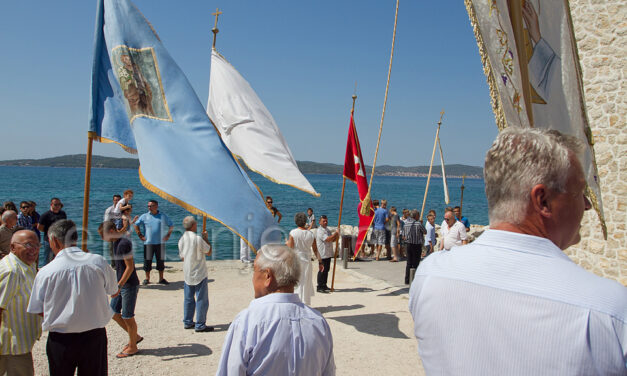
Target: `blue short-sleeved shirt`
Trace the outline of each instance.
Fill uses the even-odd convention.
[[[458,220],[465,226],[463,227],[470,228],[470,223],[468,219],[466,217],[463,216]]]
[[[143,244],[159,244],[163,243],[163,238],[167,233],[169,229],[173,224],[166,214],[159,212],[154,215],[149,212],[140,216],[138,220],[135,224],[139,227],[143,224],[145,229],[144,233],[146,238]]]
[[[381,208],[379,208],[375,210],[374,219],[374,229],[385,229],[385,221],[388,217],[388,213],[387,209]]]

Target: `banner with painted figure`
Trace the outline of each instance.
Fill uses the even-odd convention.
[[[248,177],[224,144],[187,79],[165,48],[153,28],[136,7],[129,0],[100,0],[98,4],[95,35],[91,103],[89,125],[90,136],[101,142],[116,142],[128,151],[137,152],[140,162],[139,178],[147,189],[195,214],[206,216],[219,222],[241,237],[255,249],[264,243],[276,241],[275,222],[264,201],[261,193]]]
[[[605,237],[606,232],[600,188],[591,131],[588,122],[583,93],[582,77],[569,7],[567,0],[464,0],[472,24],[490,89],[493,109],[499,129],[512,126],[552,129],[577,137],[587,146],[584,154],[580,156],[588,185],[586,192],[598,214]]]

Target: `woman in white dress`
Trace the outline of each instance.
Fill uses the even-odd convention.
[[[314,234],[310,231],[306,229],[307,223],[307,214],[300,212],[295,215],[295,223],[297,228],[291,230],[286,245],[294,250],[298,257],[301,269],[301,273],[299,282],[295,289],[295,292],[304,304],[311,305],[311,298],[314,294],[314,288],[312,278],[312,273],[311,254],[312,248],[315,255],[319,262],[319,268],[322,268],[321,258],[318,252]]]

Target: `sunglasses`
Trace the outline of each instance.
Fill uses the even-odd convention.
[[[24,243],[14,242],[14,244],[19,244],[25,247],[26,248],[32,249],[36,249],[40,248],[40,244],[38,243],[29,243],[31,242]]]
[[[27,209],[31,206],[21,206],[21,209]]]

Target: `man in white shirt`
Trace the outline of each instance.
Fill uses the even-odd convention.
[[[418,269],[410,291],[409,307],[415,323],[414,331],[419,343],[419,350],[426,374],[503,375],[627,375],[627,289],[614,281],[597,276],[576,265],[562,250],[580,241],[580,225],[584,210],[590,209],[590,203],[584,195],[586,180],[578,156],[584,146],[575,138],[555,131],[510,127],[501,132],[486,155],[484,176],[491,228],[469,245],[454,248],[448,252],[438,252],[425,259]]]
[[[293,291],[299,279],[300,269],[298,259],[294,251],[282,244],[267,244],[260,249],[254,263],[253,284],[255,298],[246,309],[239,313],[230,326],[225,339],[217,375],[271,375],[275,376],[290,375],[306,376],[311,375],[335,375],[335,366],[333,354],[333,342],[330,329],[326,321],[319,312],[302,303]]]
[[[107,295],[117,296],[119,289],[115,272],[102,256],[91,253],[87,253],[76,247],[77,236],[76,225],[70,220],[62,219],[55,222],[48,228],[48,236],[51,249],[55,256],[54,260],[41,269],[36,276],[27,310],[30,314],[43,314],[42,329],[49,332],[46,350],[51,375],[73,375],[77,368],[80,375],[107,375],[107,339],[105,327],[113,315]]]
[[[113,196],[113,204],[110,206],[105,210],[103,222],[109,221],[114,219],[114,215],[113,213],[116,207],[117,203],[121,200],[121,196],[117,194],[116,194],[114,195]]]
[[[208,238],[208,234],[206,230],[202,232],[202,237],[197,235],[197,222],[193,216],[186,216],[183,221],[183,226],[185,231],[178,243],[180,257],[183,262],[184,280],[184,317],[183,321],[185,330],[195,328],[195,332],[210,332],[214,331],[214,327],[210,326],[206,326],[206,317],[209,305],[207,279],[208,274],[206,264],[205,256],[210,256],[212,252],[212,248]],[[194,323],[194,311],[196,314],[196,320]]]
[[[447,228],[442,227],[441,230],[443,239],[440,245],[440,250],[450,250],[454,246],[459,246],[467,244],[467,235],[465,227],[462,222],[458,221],[456,218],[453,210],[446,210],[444,217],[444,221],[447,225]]]
[[[317,292],[324,293],[328,293],[330,289],[327,284],[331,258],[334,256],[333,244],[339,237],[339,231],[336,230],[333,234],[328,228],[328,219],[326,215],[321,215],[319,221],[320,227],[317,228],[316,233],[316,243],[321,259],[318,265],[322,265],[322,270],[319,270],[317,276]]]

